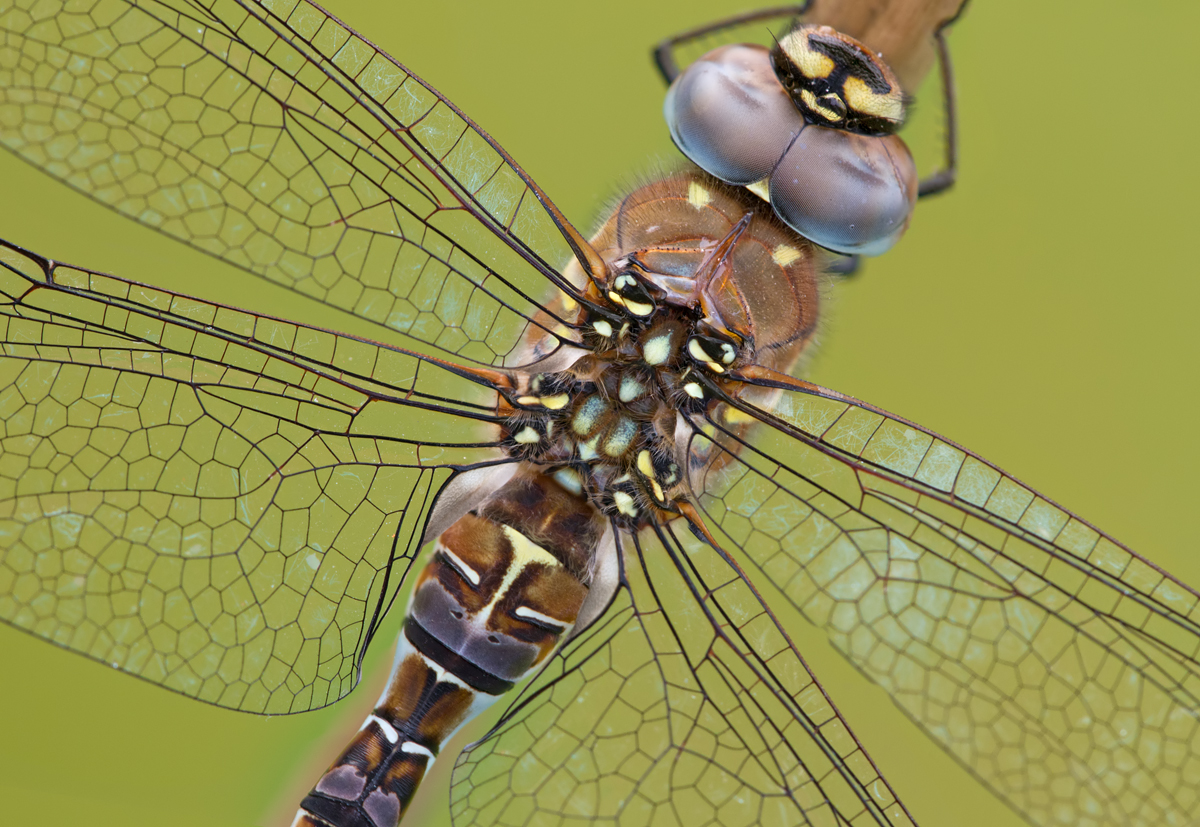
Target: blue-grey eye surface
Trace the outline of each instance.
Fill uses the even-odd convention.
[[[743,185],[759,181],[769,174],[792,138],[804,125],[803,118],[776,78],[766,48],[748,45],[731,45],[714,50],[690,66],[671,86],[664,105],[664,112],[673,140],[688,158],[711,174],[729,183]]]
[[[866,136],[810,124],[792,143],[770,177],[770,200],[778,216],[803,235],[828,249],[847,254],[878,255],[890,248],[904,232],[917,194],[917,178],[912,156],[903,141],[896,136]]]
[[[807,123],[777,78],[766,48],[740,44],[717,48],[688,67],[668,90],[663,110],[673,140],[691,161],[727,183],[746,186],[770,177],[771,203],[779,217],[806,237],[827,248],[846,254],[879,255],[892,247],[904,232],[918,190],[913,158],[901,139],[895,136],[868,136]]]

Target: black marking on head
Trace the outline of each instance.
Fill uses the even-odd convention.
[[[840,38],[813,31],[808,34],[808,41],[814,50],[824,54],[832,59],[842,71],[842,76],[849,75],[858,77],[864,81],[872,91],[882,94],[892,91],[892,86],[880,72],[874,60],[860,49]]]
[[[868,135],[881,135],[894,133],[903,120],[905,98],[889,68],[862,44],[827,27],[804,25],[778,41],[770,54],[773,67],[782,86],[807,120],[827,126]],[[800,64],[806,60],[811,62],[813,55],[821,56],[833,64],[830,70],[818,76],[806,76]],[[790,54],[785,46],[794,50],[802,50],[805,55]],[[855,107],[856,98],[864,108]]]

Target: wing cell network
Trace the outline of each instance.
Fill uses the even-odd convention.
[[[651,825],[911,825],[911,819],[878,773],[807,668],[784,631],[750,585],[725,556],[671,525],[620,538],[624,582],[608,612],[563,652],[525,689],[488,737],[464,752],[457,765],[451,803],[457,824],[570,824],[576,820],[602,824]]]
[[[336,334],[262,317],[95,273],[54,264],[5,246],[0,275],[0,620],[167,688],[222,706],[264,713],[294,712],[329,704],[356,684],[358,663],[380,606],[391,600],[418,549],[426,518],[438,491],[456,469],[493,462],[499,457],[486,409],[490,392],[416,356]]]
[[[452,806],[460,825],[908,825],[912,822],[816,682],[754,583],[776,589],[939,743],[1033,824],[1081,827],[1189,825],[1200,807],[1200,595],[981,458],[913,424],[832,391],[779,380],[762,393],[721,404],[693,424],[686,480],[715,548],[670,522],[616,537],[621,575],[613,605],[525,687],[493,731],[458,760]],[[364,649],[412,563],[440,491],[458,473],[507,461],[497,444],[496,391],[429,357],[50,262],[0,243],[0,620],[144,679],[219,706],[264,713],[298,712],[331,703],[353,688]],[[563,317],[576,308],[577,236],[541,191],[486,133],[415,75],[308,0],[17,0],[0,10],[0,144],[101,203],[238,267],[380,326],[438,358],[505,367],[580,339]],[[666,43],[659,61],[681,67],[740,28],[698,30]],[[763,16],[742,20],[767,38]]]
[[[1144,825],[1188,823],[1200,793],[1200,633],[1200,597],[1187,587],[995,467],[924,429],[839,394],[817,389],[781,393],[769,408],[720,409],[695,435],[692,481],[702,513],[719,540],[783,593],[848,659],[891,694],[896,703],[946,749],[1035,824]],[[756,428],[746,440],[735,426],[751,415],[778,426]]]
[[[574,336],[541,302],[568,302],[574,291],[558,272],[572,257],[566,221],[498,145],[419,78],[313,4],[300,0],[182,0],[136,3],[114,0],[67,4],[19,1],[0,15],[8,46],[0,55],[0,142],[32,164],[115,210],[251,272],[415,340],[446,357],[502,365],[533,324],[545,327],[546,350]]]

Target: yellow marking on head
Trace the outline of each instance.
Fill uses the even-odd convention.
[[[837,68],[835,62],[828,56],[812,48],[809,42],[808,33],[804,31],[797,31],[788,34],[779,43],[781,49],[795,65],[802,75],[808,78],[826,78]]]
[[[772,252],[772,260],[778,265],[782,267],[786,267],[803,258],[804,254],[801,250],[786,244],[779,244]]]
[[[746,189],[764,201],[770,202],[769,187],[769,176],[745,186]]]
[[[904,118],[904,107],[901,93],[897,88],[885,93],[876,93],[860,78],[851,76],[846,78],[843,87],[843,92],[848,105],[853,111],[898,122]]]
[[[706,206],[713,200],[713,196],[711,192],[701,184],[695,181],[690,181],[688,189],[688,203],[697,209],[700,209]]]
[[[836,122],[843,119],[842,114],[824,105],[820,101],[812,92],[807,89],[800,89],[800,95],[802,100],[806,106],[826,119],[831,122]]]

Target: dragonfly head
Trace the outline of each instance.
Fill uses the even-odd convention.
[[[797,107],[810,122],[869,135],[892,134],[903,124],[907,101],[895,76],[883,60],[858,41],[827,26],[805,25],[794,29],[778,41],[769,54],[777,78]]]

